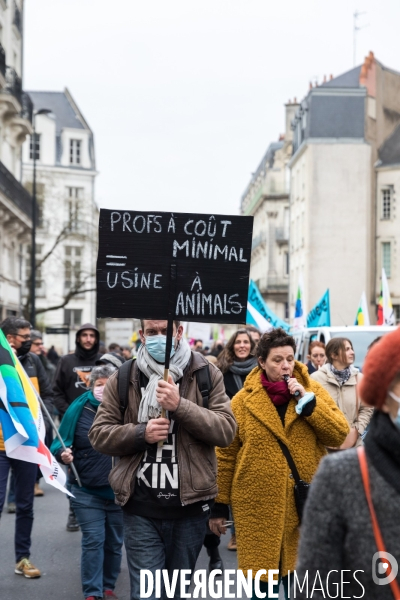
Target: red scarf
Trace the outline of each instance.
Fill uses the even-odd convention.
[[[268,395],[275,406],[282,405],[290,401],[291,396],[287,384],[284,380],[275,382],[270,382],[263,371],[261,374],[261,380],[263,387],[267,390]]]

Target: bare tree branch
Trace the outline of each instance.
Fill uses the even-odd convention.
[[[45,308],[39,308],[36,310],[36,314],[42,314],[42,313],[62,308],[64,308],[73,297],[79,294],[84,293],[96,291],[96,288],[92,288],[88,289],[81,289],[69,292],[64,298],[61,304]]]
[[[57,236],[51,248],[43,257],[38,260],[36,260],[36,268],[39,268],[47,259],[54,251],[60,242],[61,242],[68,237],[71,233],[71,229],[69,225],[66,225]]]

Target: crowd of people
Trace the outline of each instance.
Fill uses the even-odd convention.
[[[238,569],[264,572],[254,589],[254,599],[282,587],[289,598],[291,572],[329,577],[329,571],[364,570],[358,577],[370,600],[391,598],[396,580],[386,587],[374,583],[369,564],[378,548],[371,521],[380,525],[386,550],[400,560],[400,328],[378,340],[369,350],[362,373],[354,367],[355,355],[350,338],[333,338],[326,346],[317,340],[310,343],[307,365],[295,360],[295,339],[279,327],[262,335],[255,327],[239,328],[225,344],[220,340],[208,349],[200,339],[189,345],[179,321],[174,322],[168,381],[164,380],[167,321],[142,320],[137,351],[114,344],[103,347],[97,327],[87,322],[76,331],[75,351],[60,357],[53,346],[46,353],[41,333],[22,318],[8,317],[0,327],[58,426],[64,446],[54,437],[51,423],[46,422],[46,444],[68,473],[69,507],[66,529],[71,532],[81,530],[81,580],[84,599],[114,598],[125,543],[133,600],[140,599],[140,570],[167,570],[172,581],[174,570],[193,572],[203,544],[209,553],[209,572],[221,573],[225,569],[219,552],[220,536],[230,530],[228,550],[237,551]],[[34,497],[45,493],[39,484],[41,473],[36,465],[7,457],[0,427],[0,511],[15,512],[15,573],[33,579],[42,574],[30,559]],[[268,585],[268,569],[280,573],[276,583]],[[341,595],[360,592],[352,581]],[[313,591],[313,598],[327,598],[323,589]],[[174,598],[182,597],[179,575]],[[297,598],[307,598],[306,591],[297,590]]]

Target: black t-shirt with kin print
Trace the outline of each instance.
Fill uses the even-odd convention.
[[[187,505],[183,505],[180,498],[179,466],[179,459],[177,451],[177,445],[178,423],[171,419],[171,423],[167,441],[160,448],[157,443],[149,445],[137,470],[134,493],[123,508],[129,513],[149,518],[172,519],[198,515],[209,511],[211,503],[202,501]]]

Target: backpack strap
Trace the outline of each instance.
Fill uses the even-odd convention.
[[[203,366],[203,367],[196,371],[196,377],[198,388],[202,396],[203,402],[203,408],[209,409],[209,398],[210,392],[212,388],[210,373],[209,364]]]
[[[117,374],[118,386],[118,393],[120,404],[120,410],[123,416],[124,415],[129,401],[129,388],[130,378],[132,366],[134,359],[130,359],[123,363],[120,367]]]

